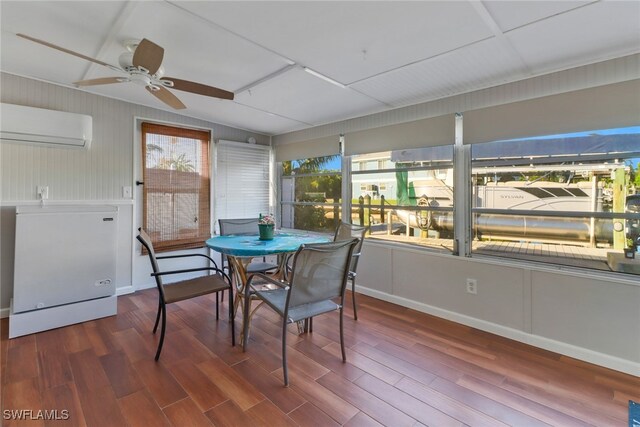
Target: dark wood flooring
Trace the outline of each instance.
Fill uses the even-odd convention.
[[[359,295],[359,321],[353,321],[350,309],[344,314],[348,363],[341,362],[337,313],[315,318],[313,334],[297,335],[294,325],[288,330],[290,387],[283,388],[278,317],[263,307],[254,319],[247,353],[230,345],[230,328],[226,319],[215,321],[213,295],[169,305],[168,331],[160,363],[153,360],[157,337],[151,334],[156,308],[156,290],[149,290],[118,298],[118,315],[15,339],[7,340],[7,318],[1,324],[2,409],[60,410],[70,411],[68,421],[27,421],[3,420],[3,426],[212,426],[278,426],[283,425],[325,426],[411,426],[418,425],[441,426],[466,425],[473,426],[627,426],[628,399],[640,401],[640,379],[513,341],[378,300]]]

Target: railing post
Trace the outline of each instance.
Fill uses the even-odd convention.
[[[386,196],[382,195],[380,197],[380,222],[383,223],[385,222],[385,197]]]
[[[359,204],[358,211],[360,227],[364,225],[364,197],[362,196],[360,196],[358,200],[359,200]]]
[[[367,193],[364,197],[364,204],[366,205],[364,209],[364,225],[366,226],[370,226],[371,224],[371,196]]]

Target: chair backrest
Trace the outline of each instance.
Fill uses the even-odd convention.
[[[357,238],[358,240],[353,252],[355,254],[360,254],[361,252],[365,235],[369,227],[356,225],[343,222],[342,221],[335,231],[334,240],[335,242]],[[349,270],[355,274],[357,267],[360,256],[356,256],[351,259]]]
[[[139,233],[137,239],[146,249],[151,263],[152,269],[154,273],[159,273],[159,267],[157,262],[155,253],[151,239],[149,235],[141,228],[138,229]],[[159,290],[164,295],[162,287],[162,280],[160,276],[154,276]]]
[[[330,299],[336,297],[343,297],[347,279],[349,262],[353,252],[354,247],[357,243],[356,239],[334,242],[302,245],[296,253],[294,257],[290,283],[291,289],[288,294],[287,309],[294,307]]]
[[[259,218],[254,218],[232,219],[219,219],[220,235],[227,235],[250,234],[258,234],[258,226]]]

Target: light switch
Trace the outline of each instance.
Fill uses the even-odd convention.
[[[47,200],[48,198],[48,186],[37,186],[37,197],[42,200]]]
[[[127,199],[131,199],[132,197],[132,187],[130,186],[123,186],[122,188],[123,198]]]

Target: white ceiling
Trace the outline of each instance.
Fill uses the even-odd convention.
[[[423,1],[321,2],[105,1],[4,1],[0,1],[1,24],[0,70],[69,86],[73,81],[118,75],[113,70],[15,36],[21,32],[116,66],[125,40],[147,38],[166,49],[163,64],[167,76],[198,82],[235,92],[235,101],[227,101],[173,90],[188,108],[178,113],[266,134],[279,134],[480,89],[532,76],[640,52],[640,1]],[[86,87],[86,91],[163,109],[171,109],[133,83]],[[302,70],[306,66],[345,85],[340,88]]]

